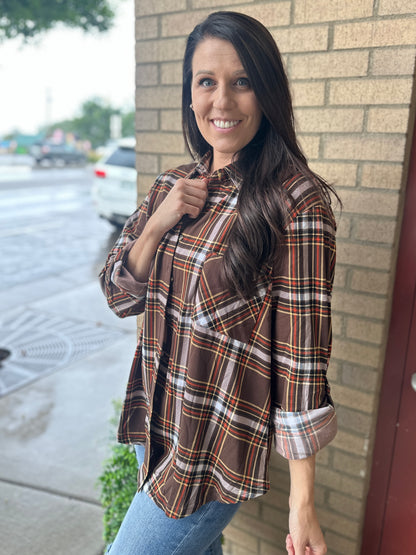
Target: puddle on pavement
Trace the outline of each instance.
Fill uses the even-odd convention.
[[[51,413],[54,407],[53,394],[50,387],[40,390],[32,389],[27,394],[4,398],[0,406],[0,416],[2,424],[2,434],[13,437],[19,440],[27,440],[35,438],[45,433],[51,420]]]

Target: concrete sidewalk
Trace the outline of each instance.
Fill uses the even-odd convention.
[[[136,343],[136,319],[120,320],[111,313],[89,267],[75,273],[52,277],[27,286],[19,286],[0,293],[1,320],[11,322],[18,316],[27,320],[22,344],[0,368],[0,378],[5,375],[9,364],[10,376],[22,374],[23,382],[0,399],[0,553],[6,555],[98,555],[104,550],[102,514],[96,482],[111,444],[109,419],[113,416],[112,399],[122,399]],[[42,356],[54,357],[56,353],[39,355],[35,342],[42,336],[41,324],[48,321],[61,325],[67,323],[72,331],[72,350],[77,340],[78,352],[68,356],[67,362],[61,363],[44,373],[35,374]],[[105,343],[88,351],[91,346],[82,346],[82,334],[94,338],[95,330],[105,331]],[[31,353],[32,366],[27,370],[18,366]],[[69,336],[62,332],[60,336],[64,345]],[[0,337],[1,347],[11,348],[3,343],[4,337]],[[15,375],[11,370],[14,363],[16,368]]]

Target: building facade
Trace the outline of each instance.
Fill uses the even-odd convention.
[[[377,546],[372,553],[383,553],[379,543],[383,521],[379,514],[377,526],[368,500],[373,486],[378,487],[373,468],[378,423],[382,414],[383,378],[388,353],[393,354],[397,344],[389,347],[391,314],[395,309],[393,295],[406,194],[409,190],[408,182],[415,112],[414,83],[416,28],[416,6],[413,0],[279,0],[273,1],[236,0],[136,0],[136,120],[138,187],[143,193],[149,189],[158,173],[189,160],[181,134],[181,64],[186,36],[196,24],[212,11],[227,9],[243,12],[260,20],[270,29],[284,57],[292,88],[299,138],[312,168],[334,184],[344,204],[342,214],[338,211],[337,271],[333,302],[333,323],[334,341],[329,376],[338,414],[339,432],[333,443],[317,455],[316,502],[330,555],[354,555],[362,552],[363,538],[372,538]],[[271,463],[271,491],[261,498],[245,504],[225,533],[225,550],[230,555],[283,554],[287,529],[288,463],[275,454]],[[411,318],[416,316],[410,309],[409,333],[416,343],[416,328],[411,329]],[[400,382],[404,370],[398,367],[396,382]],[[393,457],[394,439],[385,457]],[[398,389],[394,403],[399,404],[401,393]],[[389,421],[385,426],[398,427]]]

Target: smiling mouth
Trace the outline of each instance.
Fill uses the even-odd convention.
[[[240,122],[240,120],[230,120],[226,121],[222,120],[218,120],[214,119],[215,120],[212,120],[214,125],[219,128],[222,129],[229,129],[237,126]]]

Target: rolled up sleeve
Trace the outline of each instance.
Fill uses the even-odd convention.
[[[274,307],[272,358],[272,409],[271,416],[276,450],[287,459],[299,459],[311,456],[333,439],[337,430],[337,422],[327,378],[327,371],[331,350],[332,338],[331,315],[331,298],[335,261],[335,225],[332,216],[320,204],[293,218],[288,226],[279,252],[280,256],[275,268],[273,289]]]
[[[111,274],[111,281],[114,285],[122,290],[127,294],[136,299],[140,299],[144,298],[147,290],[147,282],[138,282],[128,270],[126,266],[126,262],[130,251],[134,244],[132,241],[124,250],[122,259],[115,262]]]
[[[273,418],[275,434],[275,444],[277,452],[285,458],[290,459],[301,459],[309,457],[327,445],[335,437],[337,430],[337,422],[335,410],[331,404],[324,407],[301,412],[286,412],[276,409]]]
[[[139,208],[128,218],[122,232],[108,256],[104,267],[99,276],[101,287],[106,297],[109,306],[117,316],[123,318],[127,316],[140,314],[144,311],[147,288],[147,282],[138,282],[128,270],[126,266],[129,252],[142,232],[153,210],[166,194],[163,175],[158,178],[149,193]],[[153,270],[151,265],[149,273]]]

